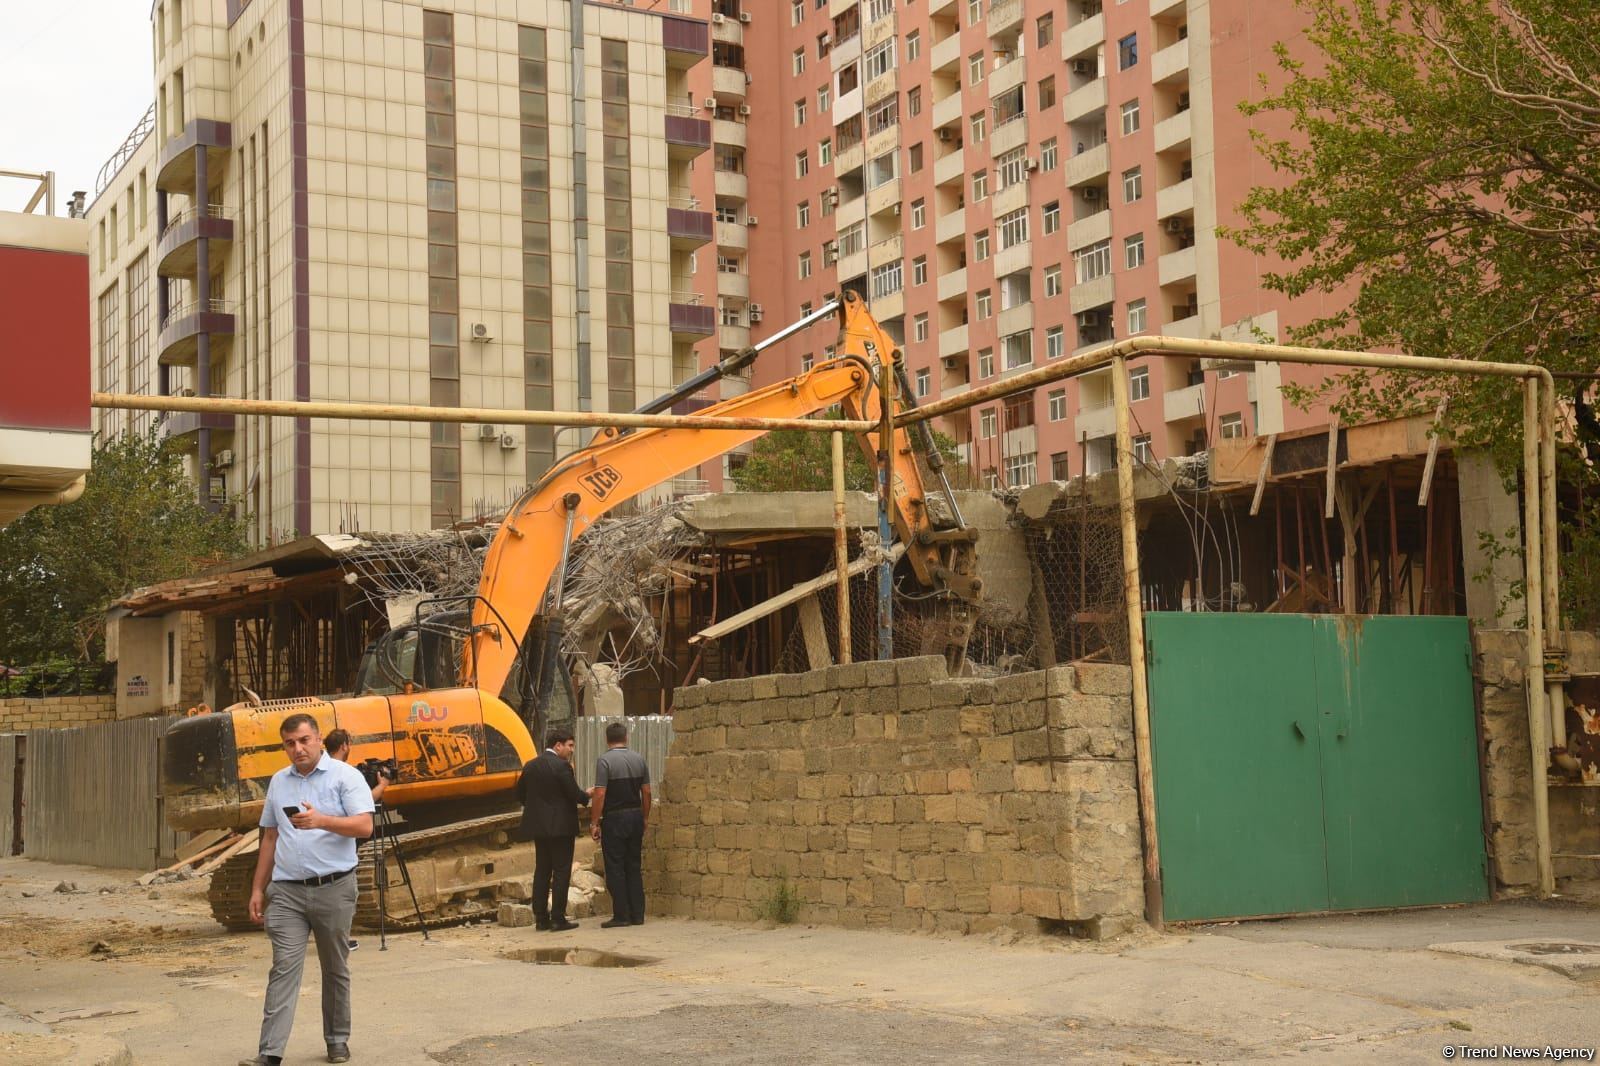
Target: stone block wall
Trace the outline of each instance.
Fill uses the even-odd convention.
[[[859,927],[975,932],[1007,927],[1035,931],[1044,923],[1072,923],[1095,935],[1139,922],[1144,901],[1128,668],[1116,666],[1062,667],[992,680],[947,678],[942,658],[933,657],[836,666],[810,673],[735,680],[681,689],[674,696],[675,741],[645,850],[649,907],[657,913],[729,920],[755,920],[784,881],[798,894],[798,921]]]
[[[116,701],[112,694],[39,698],[16,698],[0,700],[0,732],[19,732],[34,729],[74,727],[116,720]]]
[[[1474,633],[1474,673],[1479,692],[1487,830],[1491,867],[1498,894],[1525,895],[1538,892],[1538,874],[1526,689],[1526,635],[1525,631],[1477,629]],[[1600,789],[1558,786],[1559,775],[1552,773],[1549,794],[1552,853],[1600,854]],[[1569,670],[1574,674],[1600,674],[1600,636],[1590,633],[1569,633]],[[1600,864],[1593,860],[1556,858],[1552,862],[1559,892],[1572,887],[1573,882],[1600,883]]]

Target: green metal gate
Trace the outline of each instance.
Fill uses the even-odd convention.
[[[1363,617],[1161,612],[1146,615],[1156,803],[1166,918],[1184,920],[1480,901],[1488,897],[1467,620],[1453,617]]]

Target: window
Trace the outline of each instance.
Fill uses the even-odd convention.
[[[1130,402],[1138,401],[1146,399],[1150,396],[1149,368],[1145,366],[1130,368],[1129,375],[1129,392]]]
[[[920,31],[911,31],[906,38],[906,61],[909,63],[918,59],[920,55],[921,47]]]
[[[1046,359],[1053,359],[1060,358],[1065,353],[1064,338],[1064,326],[1055,326],[1046,329]]]
[[[1081,284],[1110,273],[1111,263],[1110,240],[1103,240],[1074,252],[1076,283]]]
[[[1245,435],[1242,417],[1242,412],[1222,415],[1220,422],[1220,436],[1224,439],[1236,439],[1241,438]]]
[[[997,129],[1024,115],[1025,107],[1024,85],[1018,85],[1013,89],[1007,90],[994,97],[994,106],[995,127]]]
[[[1052,422],[1062,421],[1067,417],[1066,389],[1051,390],[1047,395],[1048,420]]]
[[[863,81],[869,81],[884,74],[895,67],[895,42],[892,38],[866,52],[863,58]]]
[[[864,222],[858,222],[838,232],[838,239],[839,255],[844,256],[850,256],[858,253],[866,247],[866,230]]]
[[[737,208],[729,203],[718,201],[715,208],[715,217],[717,222],[726,223],[735,223],[739,221]]]
[[[991,290],[986,289],[976,293],[975,304],[975,313],[977,320],[982,321],[992,317],[993,300]]]
[[[1023,305],[1031,301],[1031,272],[1025,269],[1003,277],[999,279],[1001,306],[1002,311]]]
[[[1037,44],[1041,49],[1049,44],[1053,37],[1053,15],[1048,13],[1039,17],[1036,21],[1036,36]]]
[[[984,169],[972,174],[972,202],[977,203],[987,198],[987,173]]]
[[[976,25],[983,18],[983,7],[982,0],[968,0],[967,6],[968,22],[968,26]]]
[[[1125,257],[1125,267],[1130,270],[1142,267],[1145,262],[1145,252],[1144,241],[1142,233],[1126,238],[1124,243]]]
[[[868,0],[867,13],[867,19],[868,23],[878,21],[892,14],[895,4],[895,0]]]
[[[807,352],[802,355],[801,364],[802,371],[809,371],[815,363],[815,358],[814,353]]]
[[[1122,134],[1126,136],[1138,131],[1140,127],[1140,108],[1139,101],[1135,99],[1122,104],[1120,109]]]
[[[868,187],[874,189],[898,178],[898,153],[893,150],[871,160],[868,167]]]
[[[1032,332],[1030,330],[1009,335],[1001,339],[1003,362],[1006,370],[1012,370],[1032,364]]]
[[[809,153],[804,150],[796,154],[795,161],[796,178],[802,178],[808,175],[809,169]]]
[[[992,377],[995,372],[993,352],[991,348],[980,349],[978,361],[979,378]]]
[[[915,378],[915,393],[918,398],[926,398],[929,394],[931,383],[931,371],[925,368],[916,371]]]
[[[903,289],[903,267],[901,261],[897,260],[875,268],[871,271],[871,295],[873,299],[881,299],[898,292]]]
[[[1125,203],[1131,203],[1142,199],[1142,168],[1137,166],[1122,173],[1122,185]]]
[[[986,118],[985,113],[981,111],[970,116],[970,123],[971,139],[974,144],[982,142],[985,138],[986,124]]]
[[[718,146],[714,158],[714,170],[732,173],[743,173],[744,153],[742,149],[725,146]]]
[[[996,159],[997,190],[1006,189],[1024,180],[1026,173],[1026,161],[1025,148],[1019,147],[1003,154]]]
[[[810,217],[810,209],[809,200],[805,200],[797,205],[797,224],[798,228],[805,228],[809,225]]]
[[[799,75],[803,73],[805,68],[805,52],[802,47],[801,49],[795,49],[792,56],[792,74]]]
[[[989,258],[990,250],[990,240],[988,230],[983,230],[974,235],[974,259],[980,262]]]
[[[823,138],[819,143],[818,153],[819,159],[819,166],[826,166],[832,164],[832,142],[831,138]]]
[[[922,313],[915,316],[914,321],[914,340],[917,342],[927,342],[929,334],[929,315],[926,313]]]
[[[1053,137],[1041,143],[1041,155],[1040,162],[1041,170],[1047,172],[1055,170],[1058,165],[1058,139]]]
[[[1059,201],[1053,201],[1044,205],[1041,212],[1043,232],[1047,235],[1057,232],[1061,226],[1061,215]]]
[[[976,85],[982,82],[984,75],[984,56],[981,51],[968,56],[969,72],[969,85]]]
[[[918,256],[913,261],[913,286],[920,286],[927,283],[927,261],[926,256]]]
[[[1028,212],[1025,207],[1000,217],[997,221],[1000,238],[1000,246],[1003,250],[1029,241]]]
[[[1150,434],[1143,434],[1134,437],[1132,442],[1133,446],[1133,456],[1136,462],[1148,464],[1153,461],[1153,452]]]
[[[1118,40],[1118,54],[1119,70],[1125,70],[1135,65],[1138,61],[1137,34],[1130,34]]]
[[[1046,298],[1060,296],[1063,290],[1061,264],[1053,264],[1045,268],[1044,275],[1044,294]]]
[[[791,25],[799,25],[803,20],[805,11],[804,8],[804,0],[792,0],[791,5]]]
[[[914,117],[921,114],[922,108],[922,91],[920,86],[914,86],[907,92],[907,105],[908,115]]]
[[[898,96],[891,96],[867,112],[866,128],[868,136],[872,136],[895,126],[898,122]]]
[[[1006,456],[1004,462],[1005,481],[1008,487],[1017,488],[1031,486],[1036,481],[1036,453],[1027,453]]]
[[[923,161],[924,155],[923,146],[920,142],[908,148],[908,168],[910,173],[919,173],[923,167]]]
[[[1070,464],[1068,452],[1058,452],[1051,455],[1051,476],[1053,480],[1060,481],[1070,480]]]
[[[1147,308],[1146,301],[1141,299],[1130,303],[1127,310],[1127,322],[1129,335],[1133,335],[1144,332],[1147,328]]]
[[[798,260],[798,277],[801,281],[812,277],[812,259],[810,251],[799,253]]]
[[[741,272],[741,260],[737,257],[718,255],[717,259],[719,272],[726,273],[736,274]]]
[[[912,202],[911,209],[912,229],[923,229],[925,225],[926,209],[925,199],[920,198]]]
[[[724,302],[719,305],[719,319],[722,326],[736,327],[742,325],[740,309],[735,306]]]
[[[806,121],[807,117],[807,105],[805,100],[802,99],[795,102],[794,107],[794,124],[797,126],[803,125]]]
[[[998,412],[992,408],[980,412],[980,439],[992,439],[998,434]]]
[[[817,90],[817,107],[819,114],[825,114],[829,112],[830,108],[830,101],[831,93],[830,86],[823,86]]]
[[[831,38],[830,33],[825,32],[817,34],[816,41],[817,56],[820,59],[828,55],[831,49]]]
[[[1055,105],[1056,99],[1055,78],[1051,76],[1041,80],[1038,86],[1038,107],[1041,112]]]

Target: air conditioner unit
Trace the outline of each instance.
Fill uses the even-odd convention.
[[[750,105],[744,104],[746,105],[740,105],[739,110],[739,114],[744,117],[749,117],[752,113],[752,109]]]
[[[499,445],[502,450],[509,451],[516,449],[518,442],[515,435],[509,432],[499,435]]]
[[[1071,68],[1073,73],[1081,75],[1089,75],[1095,73],[1094,68],[1092,63],[1087,60],[1080,59],[1072,61]]]
[[[893,214],[896,216],[900,216],[902,212],[902,204],[899,202],[895,202],[892,206]]]
[[[1101,191],[1098,187],[1092,186],[1083,188],[1082,193],[1083,199],[1087,202],[1095,202],[1100,199]]]
[[[703,104],[703,109],[708,110],[714,110],[716,107],[716,101],[714,97],[709,97],[704,99]]]
[[[494,425],[479,425],[478,430],[478,440],[485,442],[490,442],[498,440],[499,434],[497,427]]]
[[[960,354],[941,357],[941,363],[944,368],[950,370],[960,369],[965,360]]]
[[[752,21],[751,13],[747,11],[742,11],[739,15],[739,21],[744,24],[750,24]]]
[[[1190,93],[1186,91],[1179,94],[1177,105],[1177,110],[1182,113],[1190,108]]]
[[[1100,321],[1100,313],[1096,310],[1087,310],[1077,313],[1076,318],[1078,326],[1086,328],[1092,328],[1098,326]]]
[[[832,41],[831,34],[825,33],[819,36],[819,45],[823,47],[831,47]]]
[[[492,339],[487,325],[483,323],[473,323],[470,330],[471,339],[476,342],[485,342]]]
[[[758,217],[752,214],[747,216],[746,225],[753,227],[758,225]]]
[[[949,142],[953,136],[953,131],[947,127],[937,129],[937,137],[940,142]]]
[[[726,16],[720,13],[713,13],[711,16],[711,20],[714,25],[723,25],[726,21]]]
[[[1040,162],[1036,159],[1030,158],[1025,161],[1025,170],[1031,172],[1039,170]]]
[[[227,468],[232,466],[234,462],[234,452],[230,449],[222,449],[213,454],[212,460],[212,466],[215,468]]]
[[[1165,228],[1168,233],[1175,234],[1181,234],[1185,227],[1184,220],[1180,217],[1174,217],[1166,220],[1165,224]]]

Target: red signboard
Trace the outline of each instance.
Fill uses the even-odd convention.
[[[88,256],[83,254],[0,245],[0,428],[89,431],[91,367]]]

